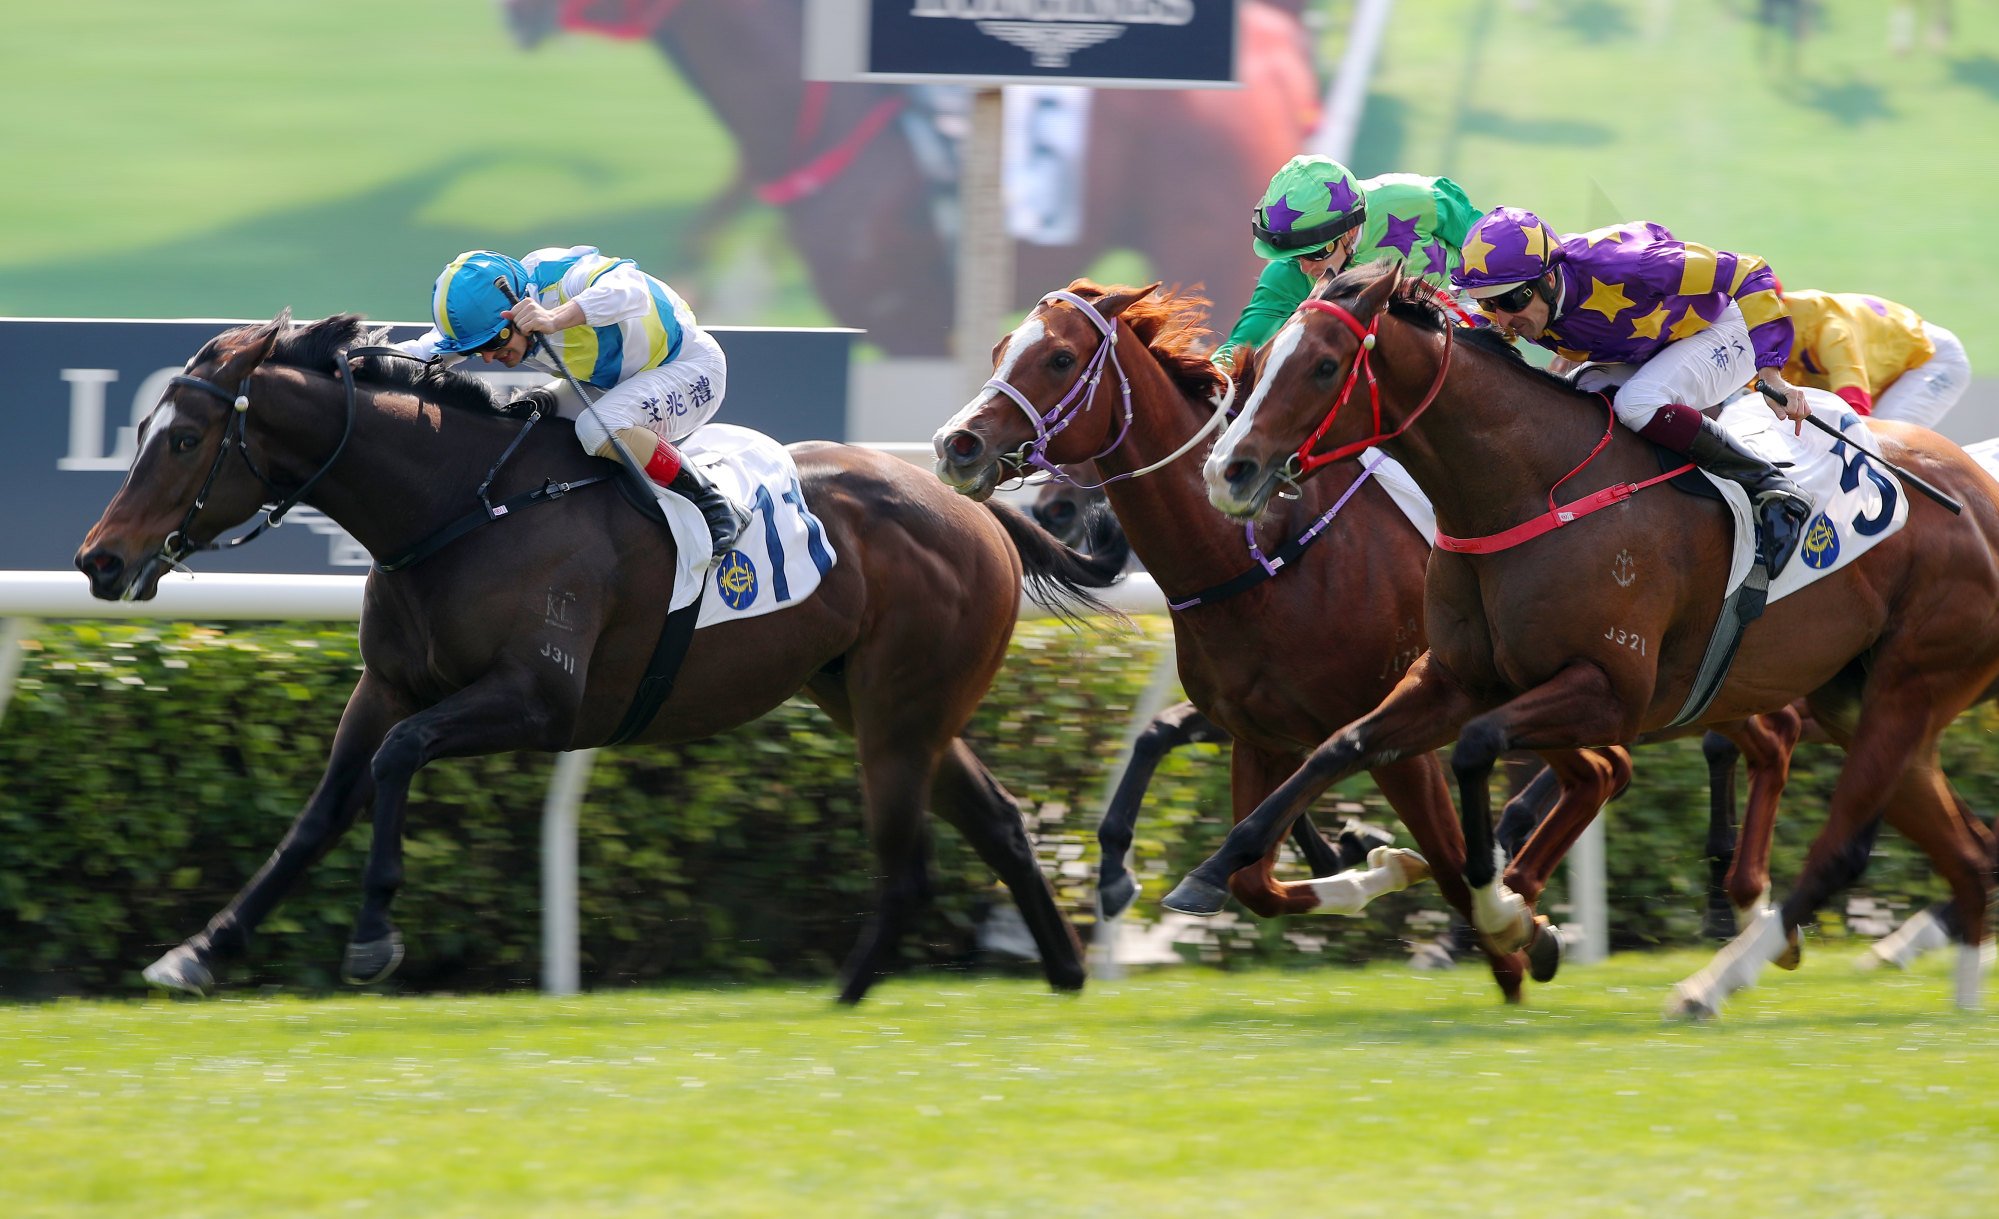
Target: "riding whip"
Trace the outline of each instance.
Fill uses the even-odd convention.
[[[1962,514],[1963,505],[1944,492],[1908,470],[1889,461],[1855,442],[1841,431],[1822,421],[1814,414],[1808,414],[1804,421],[1837,440],[1844,442],[1861,454],[1891,471],[1912,486],[1954,514]],[[1760,378],[1756,383],[1756,389],[1771,401],[1781,404],[1786,401],[1785,395],[1772,389]]]
[[[582,404],[582,410],[596,419],[591,399],[586,395],[580,382],[567,367],[561,356],[543,334],[532,334],[530,350],[538,347],[562,374]],[[643,468],[614,431],[606,427],[605,431],[620,461],[643,482],[648,481]],[[496,277],[493,282],[509,301],[511,307],[519,303],[520,299],[504,277]],[[602,421],[597,420],[599,426],[603,426]]]

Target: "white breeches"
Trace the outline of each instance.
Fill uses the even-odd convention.
[[[606,445],[610,435],[629,427],[645,427],[667,442],[678,443],[712,419],[720,409],[726,391],[727,361],[719,344],[704,331],[689,330],[677,357],[666,365],[636,373],[596,398],[586,413],[567,381],[551,382],[548,387],[557,393],[559,414],[576,422],[578,438],[585,450],[594,453]]]
[[[1678,403],[1699,411],[1714,406],[1748,383],[1757,371],[1746,322],[1737,306],[1731,302],[1713,325],[1700,332],[1669,344],[1632,373],[1615,395],[1613,406],[1619,419],[1633,431],[1646,427],[1660,407]]]
[[[1962,344],[1950,331],[1926,321],[1923,325],[1935,348],[1934,355],[1923,364],[1902,373],[1876,400],[1873,418],[1905,422],[1933,428],[1967,391],[1971,377],[1971,369]]]

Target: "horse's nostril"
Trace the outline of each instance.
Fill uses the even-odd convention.
[[[981,440],[974,434],[967,430],[961,430],[948,438],[947,443],[952,455],[960,459],[969,459],[978,455],[983,446]]]
[[[1223,472],[1226,480],[1232,484],[1238,483],[1252,476],[1257,471],[1257,463],[1244,460],[1237,460],[1228,463]]]

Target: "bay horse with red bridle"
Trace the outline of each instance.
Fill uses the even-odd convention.
[[[245,953],[251,933],[304,871],[370,806],[374,832],[364,875],[364,897],[342,972],[353,982],[384,978],[402,958],[389,907],[402,881],[403,811],[414,772],[438,757],[594,748],[620,734],[662,632],[676,567],[673,535],[612,490],[615,466],[583,453],[567,420],[551,419],[532,429],[501,413],[484,382],[410,361],[351,354],[364,338],[359,318],[345,314],[302,328],[280,319],[223,333],[198,351],[141,428],[136,461],[75,560],[100,599],[150,599],[163,572],[266,505],[308,503],[339,523],[379,561],[368,577],[359,628],[364,669],[342,715],[324,777],[267,864],[205,928],[145,972],[160,987],[205,994],[221,961]],[[792,447],[804,497],[832,552],[819,589],[794,607],[699,630],[668,697],[634,739],[662,743],[704,738],[757,717],[801,691],[856,739],[868,832],[879,863],[876,916],[846,964],[840,999],[854,1003],[893,963],[898,943],[930,893],[926,806],[957,827],[1012,891],[1053,986],[1076,990],[1085,980],[1080,946],[1039,869],[1016,804],[960,737],[1007,652],[1024,575],[1044,599],[1073,606],[1115,574],[1098,572],[1011,508],[976,506],[943,490],[927,473],[873,450],[812,442]],[[472,519],[490,520],[416,562],[398,563]],[[505,515],[487,511],[483,471]]]
[[[1676,727],[1723,602],[1733,533],[1723,504],[1664,490],[1616,491],[1657,480],[1661,468],[1650,445],[1607,422],[1607,402],[1526,365],[1496,335],[1448,326],[1430,301],[1400,290],[1399,268],[1349,271],[1321,287],[1271,342],[1262,381],[1203,466],[1211,502],[1230,516],[1254,516],[1280,486],[1339,474],[1370,445],[1394,455],[1432,499],[1441,535],[1474,540],[1544,530],[1523,544],[1476,553],[1436,552],[1427,570],[1426,611],[1431,646],[1387,699],[1328,739],[1167,898],[1168,907],[1202,914],[1219,908],[1230,875],[1255,864],[1319,790],[1355,772],[1450,744],[1461,798],[1463,878],[1476,894],[1476,925],[1503,945],[1525,939],[1545,875],[1595,812],[1579,802],[1557,809],[1500,877],[1493,857],[1487,777],[1500,751],[1620,745],[1781,709],[1800,696],[1847,756],[1824,823],[1782,908],[1761,911],[1709,968],[1676,989],[1672,1010],[1705,1016],[1782,954],[1836,888],[1864,866],[1865,829],[1881,814],[1924,851],[1949,885],[1967,938],[1954,986],[1960,1005],[1978,1002],[1994,839],[1949,788],[1938,761],[1937,735],[1999,675],[1999,486],[1956,445],[1921,428],[1876,424],[1881,453],[1964,503],[1961,516],[1912,495],[1905,525],[1847,564],[1772,604],[1747,629],[1726,679],[1703,711]],[[1618,554],[1645,556],[1634,573]],[[1583,516],[1586,502],[1612,506]]]
[[[783,210],[783,231],[805,264],[819,298],[840,324],[860,327],[891,356],[937,355],[949,352],[954,309],[955,245],[941,232],[934,213],[940,187],[947,207],[956,207],[955,184],[925,170],[901,123],[916,119],[909,87],[874,83],[826,83],[801,80],[806,22],[801,0],[503,0],[502,10],[518,42],[531,47],[560,28],[648,40],[677,68],[737,141],[739,180],[710,211],[752,198]],[[1239,6],[1240,88],[1224,90],[1100,90],[1090,100],[1088,160],[1081,169],[1082,230],[1070,245],[1018,245],[1013,301],[1114,249],[1140,250],[1160,275],[1205,284],[1231,317],[1246,303],[1260,268],[1241,229],[1230,226],[1185,224],[1185,216],[1239,216],[1262,189],[1270,173],[1298,151],[1316,124],[1319,90],[1307,33],[1293,10],[1252,0]],[[660,155],[671,155],[663,132]]]

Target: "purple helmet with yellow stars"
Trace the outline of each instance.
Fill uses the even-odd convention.
[[[1252,216],[1253,248],[1258,257],[1269,261],[1288,259],[1321,249],[1366,221],[1365,197],[1351,171],[1329,157],[1308,154],[1293,157],[1273,177]]]
[[[1497,295],[1542,276],[1558,260],[1559,237],[1534,213],[1515,207],[1498,207],[1485,214],[1469,230],[1461,247],[1461,264],[1451,272],[1453,287],[1474,299]]]

